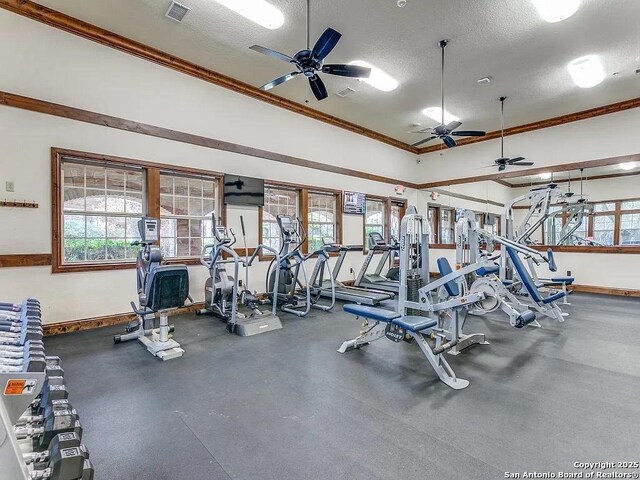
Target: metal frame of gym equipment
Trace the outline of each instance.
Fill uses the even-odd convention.
[[[401,282],[392,280],[382,275],[382,271],[386,264],[391,265],[396,254],[399,250],[399,245],[388,244],[379,232],[370,232],[368,236],[368,251],[361,268],[358,273],[354,282],[353,286],[359,288],[363,288],[383,291],[397,294]],[[381,252],[383,252],[373,274],[368,274],[367,271],[374,255]]]
[[[125,334],[114,336],[114,343],[119,343],[137,339],[144,345],[151,354],[163,360],[181,357],[185,353],[178,342],[169,337],[173,330],[168,321],[168,311],[183,306],[187,298],[193,303],[188,290],[188,271],[186,265],[161,265],[163,258],[159,246],[154,244],[159,239],[160,220],[156,218],[144,217],[137,222],[141,240],[131,244],[142,246],[138,253],[136,264],[137,283],[140,308],[136,307],[135,303],[131,301],[131,306],[137,317],[135,322],[128,325]],[[173,275],[180,278],[180,284],[183,288],[186,282],[186,297],[180,301],[177,297],[166,303],[159,297],[161,289],[156,292],[154,288],[156,281],[162,280]],[[159,304],[157,309],[148,307],[148,300]],[[159,313],[159,327],[155,328],[155,312]],[[150,293],[152,298],[148,298]]]
[[[334,275],[329,262],[329,255],[322,249],[305,255],[299,250],[306,239],[306,233],[299,218],[291,215],[278,215],[276,219],[280,232],[282,245],[277,259],[272,260],[267,271],[267,293],[272,295],[281,310],[302,317],[306,316],[312,308],[327,311],[331,310],[335,304],[335,286]],[[306,262],[313,257],[317,257],[311,276],[307,276]],[[318,303],[321,296],[328,296],[332,299],[329,305],[325,305]],[[328,288],[323,288],[325,273],[326,271],[329,282]],[[299,295],[298,290],[304,291],[304,296]],[[304,283],[300,279],[301,272]]]
[[[592,245],[596,243],[573,234],[582,225],[584,218],[593,212],[593,206],[583,201],[577,201],[579,202],[562,204],[563,209],[552,213],[549,217],[554,219],[566,212],[567,214],[567,221],[561,228],[560,232],[556,232],[556,226],[555,222],[549,222],[548,226],[545,230],[545,244],[552,245],[552,244],[563,245],[573,245],[572,239],[576,239]]]
[[[323,241],[325,253],[339,253],[332,271],[332,278],[323,280],[321,284],[314,282],[314,288],[321,288],[319,293],[323,296],[331,296],[330,286],[332,281],[334,285],[334,291],[333,295],[335,299],[367,305],[377,305],[385,301],[393,298],[393,293],[385,292],[351,286],[347,286],[337,279],[339,273],[346,257],[347,252],[352,251],[361,251],[361,246],[350,246],[334,243],[332,239],[324,238]]]
[[[240,217],[245,249],[245,258],[241,259],[232,247],[236,242],[236,237],[232,229],[218,224],[215,213],[212,213],[212,232],[215,243],[204,246],[200,261],[208,270],[210,275],[205,285],[205,308],[196,312],[199,315],[211,313],[225,320],[227,324],[227,331],[243,336],[250,336],[283,328],[277,313],[277,303],[274,296],[271,301],[272,307],[270,311],[262,311],[256,305],[260,302],[255,298],[248,302],[248,296],[253,294],[247,290],[248,286],[249,269],[256,257],[265,250],[274,256],[279,263],[279,254],[275,249],[263,244],[257,246],[251,257],[248,256],[243,216]],[[239,274],[240,263],[245,270],[244,292],[238,294]],[[241,312],[238,303],[240,297],[244,306],[250,309],[250,313]],[[229,277],[225,268],[227,264],[233,264],[233,276]],[[274,293],[278,288],[278,278],[275,278]]]
[[[526,325],[540,326],[538,322],[525,311],[521,311],[523,307],[532,308],[537,312],[552,319],[563,322],[566,315],[554,301],[566,297],[566,293],[562,291],[545,298],[538,291],[539,286],[530,271],[535,271],[535,266],[547,263],[551,272],[556,270],[552,249],[548,249],[546,254],[478,227],[472,212],[468,212],[461,216],[461,230],[456,232],[457,250],[465,251],[465,245],[468,245],[468,254],[460,252],[460,260],[475,263],[481,258],[492,260],[491,256],[495,244],[499,244],[507,250],[500,255],[501,262],[500,266],[504,265],[503,257],[509,256],[510,265],[522,267],[516,269],[517,280],[505,280],[495,275],[495,264],[491,263],[490,267],[484,270],[490,275],[480,276],[469,288],[469,292],[482,291],[487,301],[486,305],[479,304],[471,311],[475,314],[483,314],[501,307],[509,317],[512,325],[521,328]],[[530,266],[528,271],[520,259],[513,256],[522,254]],[[481,253],[480,245],[482,238],[487,246],[487,253]],[[516,291],[526,291],[527,297],[517,296]],[[489,309],[491,297],[495,299],[493,306]],[[468,235],[468,241],[464,242],[464,235]],[[530,300],[523,303],[520,298]]]
[[[476,269],[482,267],[483,263],[468,266],[453,272],[445,258],[438,262],[443,277],[429,284],[429,221],[422,215],[413,213],[405,216],[401,223],[400,246],[400,285],[397,311],[390,311],[385,309],[353,304],[344,306],[344,310],[366,320],[363,324],[364,330],[354,339],[343,342],[337,352],[342,353],[359,348],[385,336],[394,342],[415,341],[442,382],[454,389],[462,389],[468,386],[469,381],[457,377],[443,354],[455,348],[461,349],[472,344],[485,343],[483,334],[460,337],[460,326],[464,321],[468,307],[484,298],[484,294],[480,292],[467,295],[460,295],[459,283],[464,281],[464,276]],[[412,253],[417,250],[416,268],[412,268]],[[413,293],[417,293],[417,300],[408,300]]]

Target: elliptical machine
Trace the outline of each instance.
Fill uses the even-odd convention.
[[[212,232],[215,243],[204,246],[200,261],[209,271],[209,277],[205,284],[205,298],[204,309],[195,312],[199,315],[213,314],[226,322],[228,331],[243,336],[250,336],[283,328],[277,313],[277,307],[274,294],[271,311],[262,311],[259,307],[266,302],[259,300],[255,294],[248,290],[248,271],[254,260],[262,250],[266,250],[273,254],[279,259],[278,252],[265,245],[259,245],[249,259],[243,216],[240,217],[244,242],[245,258],[241,259],[232,247],[237,240],[233,230],[217,223],[216,214],[212,213]],[[240,263],[245,270],[244,286],[239,277]],[[233,274],[229,275],[225,266],[233,264]],[[239,293],[239,285],[244,287]],[[240,307],[244,307],[241,312]]]
[[[163,258],[159,245],[154,244],[158,241],[159,219],[144,217],[137,222],[141,240],[131,244],[141,247],[137,255],[136,266],[139,308],[131,301],[131,307],[138,317],[127,325],[125,335],[114,335],[114,343],[119,343],[135,339],[139,340],[146,346],[148,351],[162,360],[168,360],[182,356],[184,351],[176,341],[170,338],[170,332],[174,332],[174,327],[168,324],[168,310],[184,306],[186,300],[193,301],[189,295],[189,277],[186,265],[161,265]],[[159,321],[154,315],[159,312]]]
[[[274,298],[282,310],[300,317],[306,316],[312,307],[324,311],[330,310],[335,304],[335,279],[329,264],[329,256],[327,250],[323,248],[307,255],[302,254],[300,248],[307,238],[299,218],[289,215],[277,215],[276,219],[280,230],[281,238],[281,246],[278,257],[274,258],[270,264],[267,273],[267,291],[273,292]],[[304,262],[317,255],[317,260],[311,276],[308,277]],[[331,298],[331,304],[323,305],[318,302],[323,293]],[[323,286],[325,274],[329,282],[328,289]]]

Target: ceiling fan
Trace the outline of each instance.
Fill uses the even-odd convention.
[[[310,0],[307,0],[306,49],[299,51],[292,57],[262,46],[254,45],[249,48],[255,51],[295,65],[297,70],[275,79],[261,86],[260,90],[267,91],[292,79],[301,74],[308,78],[311,89],[317,100],[322,100],[328,97],[328,93],[324,84],[317,72],[340,76],[355,78],[368,78],[371,72],[370,68],[355,65],[341,64],[323,64],[324,60],[338,43],[342,35],[332,28],[327,28],[322,34],[313,47],[310,49]]]
[[[456,147],[456,143],[452,136],[485,136],[487,132],[481,131],[454,131],[463,124],[458,121],[453,121],[445,125],[444,92],[444,79],[445,57],[445,50],[449,40],[442,40],[438,43],[441,49],[441,107],[442,119],[441,124],[433,128],[427,128],[411,132],[412,133],[421,133],[430,132],[432,135],[414,144],[411,146],[416,147],[428,142],[436,138],[440,138],[448,148]]]
[[[526,157],[520,157],[510,158],[504,156],[504,103],[507,97],[503,96],[499,98],[501,105],[501,158],[495,159],[494,164],[498,167],[498,171],[504,171],[507,166],[531,166],[535,164],[532,162],[522,162]]]

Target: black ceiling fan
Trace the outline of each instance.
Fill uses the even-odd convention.
[[[292,64],[298,69],[261,86],[260,90],[267,91],[292,79],[301,74],[308,78],[311,89],[317,100],[322,100],[328,97],[328,93],[324,84],[317,72],[340,76],[356,78],[368,78],[371,72],[370,68],[355,65],[341,64],[323,64],[324,60],[338,43],[342,35],[332,28],[327,28],[320,37],[312,48],[310,48],[310,9],[309,0],[307,0],[306,49],[299,51],[292,57],[262,46],[254,45],[249,48],[253,50]]]
[[[501,157],[495,160],[494,163],[498,167],[498,171],[504,171],[507,166],[531,166],[535,164],[532,162],[523,162],[525,159],[525,157],[520,157],[510,158],[504,156],[504,103],[507,97],[503,96],[499,98],[501,105]]]
[[[410,133],[421,133],[430,132],[432,135],[414,144],[411,146],[416,147],[437,138],[441,139],[448,148],[456,147],[456,143],[452,136],[485,136],[487,132],[481,131],[454,131],[463,124],[458,121],[453,121],[445,125],[444,115],[444,79],[445,57],[445,50],[449,40],[441,40],[439,43],[441,50],[441,107],[442,119],[441,124],[433,128],[428,128],[415,131]]]

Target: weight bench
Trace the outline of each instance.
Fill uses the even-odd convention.
[[[443,355],[447,348],[445,344],[432,348],[427,339],[432,329],[437,326],[438,321],[429,317],[415,316],[402,316],[398,313],[392,311],[365,305],[347,304],[342,307],[347,312],[353,314],[358,318],[365,318],[363,326],[367,327],[355,339],[343,342],[337,352],[344,353],[361,347],[386,336],[391,340],[397,343],[406,339],[406,334],[414,339],[442,382],[454,389],[463,389],[469,385],[468,381],[457,377]],[[373,321],[374,325],[369,325],[369,321]]]
[[[538,286],[530,275],[516,250],[510,247],[505,248],[521,281],[531,301],[531,306],[540,313],[558,321],[563,323],[565,314],[564,315],[559,306],[555,304],[556,301],[565,298],[567,294],[564,290],[546,297],[544,297],[538,289]]]

